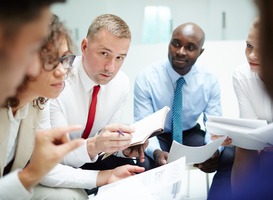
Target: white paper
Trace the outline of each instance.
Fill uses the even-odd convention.
[[[261,140],[273,146],[273,123],[272,123],[268,125],[254,130],[249,134],[256,138],[258,137]]]
[[[223,142],[226,138],[226,136],[224,136],[206,145],[197,147],[193,147],[182,145],[175,141],[173,141],[170,151],[169,150],[168,162],[172,162],[184,156],[186,157],[186,163],[187,165],[194,164],[202,163],[209,159],[215,152],[218,148]]]
[[[164,165],[131,177],[100,187],[98,193],[96,197],[91,199],[100,200],[110,199],[127,200],[142,200],[146,199],[153,200],[177,200],[181,200],[185,195],[185,191],[182,189],[185,188],[185,181],[186,177],[185,170],[185,158],[183,157],[174,162]]]
[[[234,145],[245,149],[256,150],[261,150],[265,147],[270,147],[273,142],[273,125],[267,125],[267,122],[264,120],[235,119],[220,117],[216,117],[208,116],[208,120],[206,123],[206,128],[208,132],[217,135],[223,135],[227,136],[232,139],[232,145]]]
[[[267,121],[265,120],[249,119],[237,118],[219,117],[215,116],[211,116],[207,115],[207,121],[211,121],[220,122],[222,123],[234,125],[246,127],[254,129],[257,128],[267,125]]]

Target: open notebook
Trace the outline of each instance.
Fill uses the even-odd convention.
[[[160,134],[163,133],[167,116],[167,115],[170,110],[169,106],[165,106],[165,107],[158,111],[135,123],[129,126],[134,127],[135,127],[135,131],[132,135],[132,139],[130,147],[142,144],[144,144],[147,139],[149,138]],[[112,153],[105,153],[102,159],[104,159],[113,154],[114,152]]]

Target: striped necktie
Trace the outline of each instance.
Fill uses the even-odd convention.
[[[183,144],[183,127],[182,108],[182,87],[185,81],[183,77],[180,77],[177,81],[177,85],[174,94],[173,104],[172,115],[172,129],[173,139],[181,144]]]

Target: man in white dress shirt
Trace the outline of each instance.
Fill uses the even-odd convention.
[[[51,101],[50,108],[50,115],[52,128],[77,123],[86,127],[90,105],[91,105],[94,86],[101,85],[97,97],[96,112],[93,126],[87,139],[85,145],[67,155],[62,163],[79,169],[74,169],[65,165],[56,167],[42,182],[43,185],[54,187],[83,188],[88,189],[101,185],[97,183],[102,181],[99,175],[100,172],[94,170],[118,169],[132,173],[145,170],[136,166],[126,165],[124,164],[134,164],[133,160],[129,157],[139,157],[140,161],[144,161],[144,150],[148,143],[148,141],[142,146],[132,149],[128,148],[131,141],[131,134],[135,130],[128,126],[119,124],[124,110],[129,90],[129,79],[123,72],[119,71],[127,54],[130,45],[131,35],[129,28],[123,20],[115,15],[106,14],[97,17],[92,23],[89,28],[87,36],[82,42],[81,46],[82,56],[78,56],[75,60],[73,64],[72,78],[65,81],[65,87],[60,96],[56,99]],[[115,152],[120,151],[115,155],[113,155],[103,160],[97,155],[101,152]],[[77,131],[69,134],[71,139],[81,138],[84,131]],[[122,131],[123,135],[117,131]],[[120,168],[115,168],[119,166],[123,166]],[[79,167],[87,170],[81,170]]]

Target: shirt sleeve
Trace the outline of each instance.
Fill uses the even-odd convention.
[[[220,87],[219,83],[216,77],[214,77],[212,81],[212,84],[210,92],[210,98],[206,107],[203,114],[204,114],[203,120],[204,126],[206,123],[207,119],[206,115],[217,116],[222,116],[221,98]],[[205,138],[205,144],[212,142],[210,134],[206,131]],[[223,148],[221,145],[219,148],[218,147],[220,153],[222,152]]]
[[[61,108],[60,104],[57,99],[54,99],[50,101],[50,121],[52,128],[66,126],[68,125],[67,120],[63,111]]]
[[[50,99],[45,105],[43,111],[43,113],[41,121],[39,125],[39,129],[38,127],[39,130],[51,129],[50,118]]]
[[[68,165],[74,167],[79,167],[86,163],[95,162],[97,161],[98,157],[98,155],[97,154],[94,158],[90,159],[87,149],[87,144],[86,146],[87,140],[85,140],[85,144],[70,152],[65,156],[62,162],[63,164]],[[50,102],[50,118],[51,124],[53,128],[56,127],[67,126],[68,124],[65,116],[62,110],[59,102],[55,99]]]
[[[126,103],[128,98],[130,88],[129,81],[128,77],[126,77],[125,81],[126,81],[125,85],[127,85],[128,86],[124,89],[123,98],[121,101],[121,103],[118,109],[117,110],[112,116],[107,124],[114,124],[121,123],[122,116],[125,108],[126,107]],[[117,153],[113,154],[114,156],[118,157],[129,158],[125,156],[122,151],[118,151]]]
[[[130,88],[129,81],[128,79],[127,87],[124,91],[124,93],[123,98],[119,107],[117,110],[112,116],[107,124],[114,124],[121,123],[122,116],[125,108],[126,107],[126,103],[128,98]]]
[[[94,158],[90,159],[87,149],[87,140],[85,140],[85,144],[70,152],[65,156],[62,162],[63,164],[68,165],[74,167],[79,167],[85,164],[86,163],[93,163],[97,161],[98,157],[98,155],[97,154]]]
[[[154,111],[152,103],[150,96],[150,90],[148,86],[147,81],[143,75],[144,74],[138,74],[135,80],[134,91],[134,121],[138,121],[154,113]],[[154,137],[150,139],[149,140],[149,144],[145,151],[146,154],[153,159],[154,159],[153,154],[156,149],[161,149],[159,142],[157,138],[158,137]]]
[[[242,118],[254,119],[258,119],[258,118],[252,105],[251,101],[248,97],[246,92],[243,88],[243,87],[238,80],[234,72],[233,74],[233,87],[237,98],[239,109],[241,119]]]
[[[96,183],[97,177],[99,171],[97,170],[84,170],[80,168],[75,168],[68,166],[60,164],[58,164],[44,177],[40,183],[43,185],[51,187],[57,187],[74,188],[78,188],[91,189],[95,187],[96,187]]]
[[[10,200],[17,199],[26,200],[31,199],[31,198],[33,195],[33,190],[32,188],[30,193],[22,184],[19,179],[18,174],[18,172],[21,170],[16,170],[12,172],[0,179],[0,199]]]

